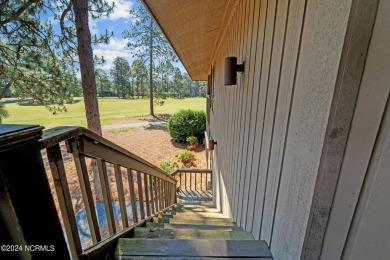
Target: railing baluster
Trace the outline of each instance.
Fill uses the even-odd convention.
[[[149,177],[150,193],[151,197],[150,195],[151,203],[151,214],[153,214],[157,211],[155,211],[154,198],[155,194],[154,196],[154,187],[153,178],[150,174]]]
[[[144,204],[143,195],[142,184],[141,175],[140,171],[136,171],[137,173],[137,181],[138,187],[139,199],[140,211],[141,215],[141,219],[145,219],[145,213]]]
[[[172,205],[173,204],[172,199],[172,186],[169,182],[168,185],[168,205]]]
[[[163,198],[163,193],[162,189],[163,191],[162,185],[162,181],[159,177],[159,193],[160,201],[159,199],[161,209],[160,210],[164,209]]]
[[[82,252],[82,248],[79,235],[71,197],[67,180],[61,152],[60,146],[61,145],[57,144],[47,149],[47,154],[54,183],[55,183],[55,187],[64,224],[72,257],[72,258],[77,259],[78,255]]]
[[[192,190],[192,177],[193,175],[190,171],[189,175],[190,173],[190,190]]]
[[[101,241],[101,237],[96,215],[91,189],[87,168],[85,160],[85,155],[79,154],[77,145],[74,140],[72,143],[72,150],[75,164],[77,172],[83,199],[87,217],[90,231],[92,240],[94,244]]]
[[[112,199],[111,195],[110,186],[108,182],[107,170],[105,161],[103,160],[97,159],[97,163],[100,181],[105,209],[106,214],[109,233],[111,235],[115,234],[116,232],[115,221],[113,213],[112,204]]]
[[[163,193],[162,189],[163,191],[162,187],[163,183],[161,179],[159,177],[159,196],[160,210],[164,209],[163,198]]]
[[[166,196],[164,196],[165,202],[165,207],[168,207],[169,206],[168,203],[169,202],[168,197],[168,188],[167,181],[164,181],[164,185],[165,191],[164,195]]]
[[[134,183],[134,179],[132,171],[132,169],[128,168],[127,169],[128,177],[129,187],[131,199],[132,212],[133,218],[133,222],[136,223],[138,222],[138,215],[136,203],[135,194]]]
[[[163,209],[166,208],[165,197],[165,181],[163,180],[161,180],[161,184],[162,192],[161,191],[162,197],[162,203],[163,207],[162,207]]]
[[[115,164],[114,167],[115,177],[116,181],[117,189],[118,196],[120,209],[121,213],[121,217],[123,228],[123,229],[127,227],[128,227],[128,221],[126,207],[124,192],[123,188],[122,173],[119,165]]]
[[[172,199],[172,186],[169,182],[168,185],[168,205],[172,205],[173,204]]]
[[[203,190],[203,173],[200,173],[201,177],[200,188],[200,190]]]
[[[167,206],[170,206],[169,201],[170,203],[170,196],[169,198],[170,194],[169,187],[168,183],[166,183],[166,198]]]
[[[154,186],[156,198],[155,200],[156,206],[156,211],[160,211],[161,207],[160,209],[159,199],[160,197],[158,191],[159,191],[158,182],[158,178],[156,177],[154,177]]]
[[[172,205],[170,203],[170,187],[168,183],[166,184],[167,188],[167,196],[166,200],[167,202],[167,206],[168,206]]]
[[[184,172],[184,175],[185,179],[184,177],[185,181],[184,180],[185,184],[184,190],[187,190],[187,172]]]
[[[149,194],[149,190],[147,174],[145,173],[143,173],[144,185],[145,194],[146,206],[147,216],[150,216],[151,214],[150,205]]]

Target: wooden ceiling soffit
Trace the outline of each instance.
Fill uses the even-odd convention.
[[[142,1],[157,23],[177,54],[193,80],[206,80],[215,54],[224,36],[237,5],[240,0],[142,0]]]

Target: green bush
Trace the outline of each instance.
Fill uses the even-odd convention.
[[[199,144],[198,143],[197,137],[193,136],[188,136],[190,137],[187,137],[186,141],[191,145]]]
[[[196,111],[188,109],[189,110],[182,110],[170,117],[168,121],[168,129],[173,141],[183,143],[187,141],[187,137],[194,136],[196,137],[198,142],[202,143],[204,132],[206,128],[206,113],[203,111]]]
[[[165,161],[161,163],[160,162],[159,168],[165,172],[169,174],[173,172],[178,166],[177,162],[172,162],[171,164],[171,162],[167,160]]]
[[[190,150],[185,149],[184,151],[177,155],[178,161],[182,163],[184,166],[189,167],[193,166],[196,159],[195,160],[195,156],[194,152],[188,151]]]

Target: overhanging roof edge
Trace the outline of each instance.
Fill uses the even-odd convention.
[[[152,10],[146,1],[147,0],[141,0],[141,1],[144,5],[147,10],[152,17],[155,22],[162,32],[164,36],[167,40],[180,60],[182,60],[171,41],[167,35],[152,11]],[[194,80],[195,76],[196,75],[191,75],[190,71],[182,61],[182,63],[183,65],[190,77],[190,78]],[[205,80],[207,80],[206,78]]]

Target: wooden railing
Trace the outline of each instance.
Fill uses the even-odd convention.
[[[176,202],[176,180],[148,162],[113,143],[81,127],[59,127],[45,131],[42,138],[39,142],[41,149],[46,150],[51,172],[55,186],[56,193],[69,247],[73,258],[87,258],[102,257],[98,251],[109,248],[118,237],[126,235],[136,223],[141,223],[150,218],[159,211],[163,211]],[[72,155],[76,169],[91,238],[92,246],[86,247],[82,245],[72,202],[72,198],[64,165],[64,160],[61,150],[60,142],[65,141],[68,152]],[[107,239],[102,239],[93,197],[86,158],[92,159],[99,176],[99,185],[101,189],[109,235]],[[108,163],[113,167],[121,219],[115,219],[111,196],[112,192],[108,177]],[[126,201],[124,189],[127,185],[131,201]],[[131,210],[133,216],[130,220],[127,211]],[[118,222],[122,225],[122,230],[117,230]]]
[[[171,175],[173,177],[177,180],[177,188],[180,190],[185,190],[189,191],[194,190],[211,190],[212,176],[212,171],[209,169],[197,169],[186,168],[182,169],[178,169],[174,171]]]

